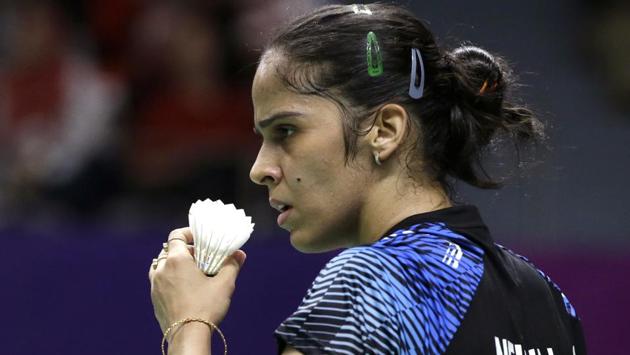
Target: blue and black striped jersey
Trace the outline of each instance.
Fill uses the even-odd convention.
[[[373,244],[347,249],[331,260],[318,275],[296,312],[283,322],[276,331],[280,352],[287,343],[305,354],[521,354],[584,354],[584,347],[579,322],[568,300],[551,281],[524,259],[494,244],[476,209],[471,206],[458,206],[409,217],[391,229],[379,240]],[[532,312],[542,314],[540,320],[533,317]],[[543,321],[553,325],[540,326]],[[548,334],[536,334],[543,330]]]

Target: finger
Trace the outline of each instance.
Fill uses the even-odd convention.
[[[225,260],[222,267],[219,271],[215,277],[215,279],[222,279],[226,281],[235,281],[241,268],[244,263],[246,258],[246,254],[241,250],[237,250],[229,257]]]
[[[189,253],[194,257],[195,253],[194,249],[194,245],[188,244],[186,244],[186,247]],[[163,252],[164,250],[167,254],[169,250],[169,244],[167,243],[163,243]],[[176,241],[181,239],[173,239],[173,241]]]
[[[166,250],[162,249],[156,258],[153,259],[151,264],[149,268],[149,279],[152,280],[153,276],[159,265],[162,262],[166,259],[168,254]]]
[[[193,237],[189,227],[184,227],[186,228],[182,228],[176,229],[172,231],[171,232],[168,237],[168,242],[170,245],[172,241],[174,243],[172,244],[177,244],[181,243],[175,241],[181,241],[185,243],[186,244],[192,244],[193,242]]]
[[[155,271],[153,263],[153,261],[149,267],[148,274],[148,275],[149,280],[152,284],[153,280],[155,274]]]
[[[148,276],[151,283],[153,282],[153,278],[155,277],[157,266],[157,258],[153,258],[151,263],[149,267],[149,269]]]
[[[239,249],[232,254],[232,257],[234,257],[238,263],[240,268],[241,267],[242,267],[247,257],[246,253],[242,250]]]
[[[189,228],[181,228],[175,230],[170,233],[169,238],[169,257],[177,257],[184,256],[192,259],[192,255],[189,251],[188,245],[189,246],[188,242],[192,242],[192,234]],[[186,243],[183,242],[186,241]]]

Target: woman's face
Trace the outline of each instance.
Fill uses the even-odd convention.
[[[272,207],[279,210],[278,224],[290,232],[292,245],[302,252],[318,252],[353,245],[353,239],[357,237],[359,218],[370,182],[370,168],[369,152],[362,151],[362,137],[359,137],[357,158],[346,165],[341,114],[334,102],[317,96],[297,94],[287,89],[276,74],[276,67],[282,60],[272,54],[265,56],[258,68],[253,82],[252,93],[254,109],[254,121],[256,129],[263,139],[257,158],[249,174],[253,182],[267,186]]]

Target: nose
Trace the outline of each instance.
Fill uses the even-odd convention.
[[[261,147],[257,157],[250,171],[250,178],[252,182],[269,187],[276,185],[282,180],[282,170],[272,158],[271,154],[265,151],[264,147]]]

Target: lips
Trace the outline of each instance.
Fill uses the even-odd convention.
[[[280,212],[280,213],[277,219],[277,223],[280,227],[281,226],[286,223],[287,220],[292,210],[292,206],[282,201],[273,199],[270,199],[269,201],[272,208],[273,208]]]
[[[288,208],[291,206],[281,201],[273,199],[270,199],[269,201],[272,208],[273,208],[279,211],[279,212],[283,212]]]
[[[289,216],[292,211],[292,208],[288,207],[290,208],[285,209],[282,213],[281,212],[277,218],[277,223],[279,226],[283,226],[286,222]]]

